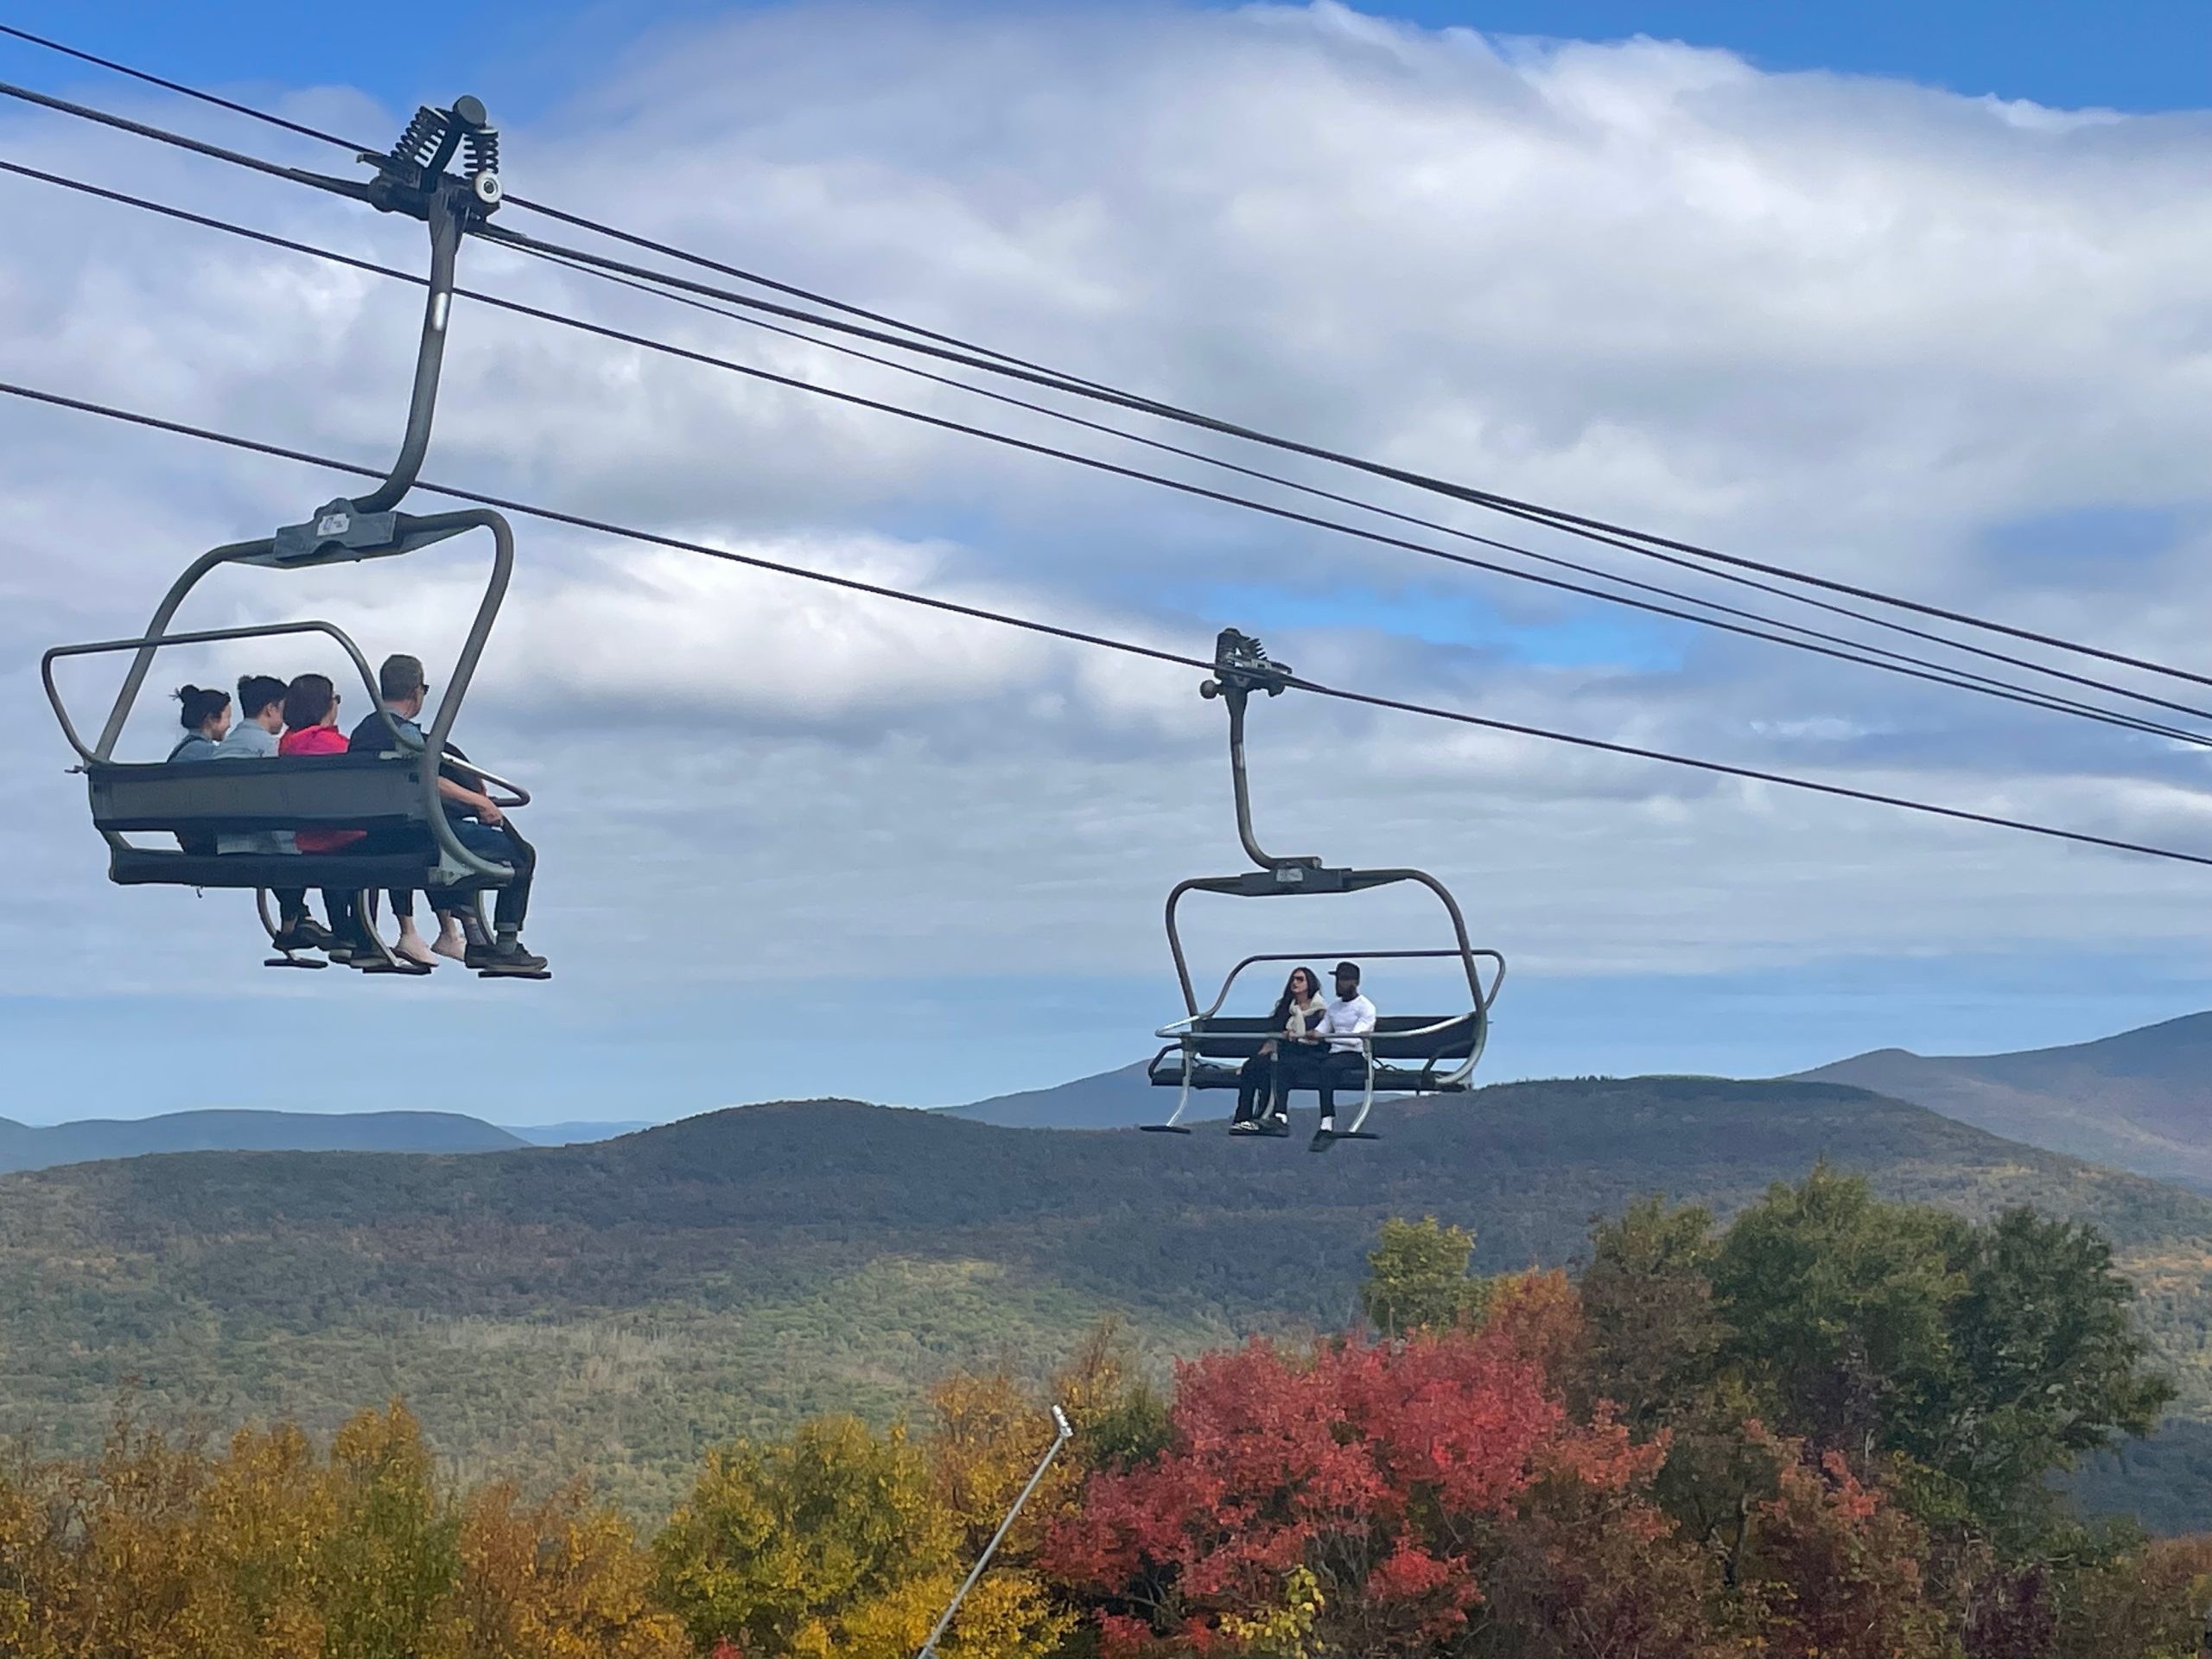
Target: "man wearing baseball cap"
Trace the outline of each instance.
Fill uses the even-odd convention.
[[[1377,1014],[1374,1004],[1360,992],[1360,969],[1356,963],[1344,960],[1334,969],[1334,995],[1329,999],[1318,1031],[1327,1044],[1320,1058],[1318,1084],[1321,1120],[1309,1149],[1319,1152],[1332,1143],[1335,1135],[1335,1090],[1339,1088],[1364,1090],[1369,1065],[1365,1041],[1376,1029]]]

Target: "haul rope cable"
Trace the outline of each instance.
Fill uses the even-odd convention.
[[[1408,471],[1272,435],[1027,364],[1025,360],[911,325],[542,204],[511,198],[532,211],[708,268],[964,348],[957,352],[892,336],[575,250],[566,250],[511,231],[494,231],[493,238],[549,252],[562,252],[603,269],[690,289],[694,292],[999,373],[1351,467],[1647,556],[1661,557],[1658,549],[1787,580],[2171,677],[2212,686],[2212,677],[1808,573]],[[314,175],[21,87],[0,83],[0,93],[297,182],[317,183]],[[323,142],[350,148],[340,138],[2,24],[0,32]],[[1878,618],[1866,619],[1888,628],[1901,626]]]
[[[1632,745],[1329,684],[1292,674],[1285,684],[1321,697],[1773,785],[2171,861],[2212,868],[2212,855],[2197,854]],[[1211,672],[1213,659],[763,557],[489,493],[422,480],[416,488],[544,521],[701,556],[1157,662]],[[368,478],[382,478],[383,470],[35,387],[0,380],[0,394],[322,469]]]
[[[596,270],[547,250],[517,250],[539,260],[683,306],[926,381],[1315,498],[1599,579],[1891,659],[1942,670],[1965,679],[2023,691],[2027,689],[1974,671],[1704,597],[1502,540],[1187,448],[901,361],[631,277]],[[1726,569],[1713,569],[1679,556],[1641,549],[1605,536],[1585,538],[1638,554],[1704,575],[1951,649],[2166,709],[2212,720],[2210,711],[1883,618]],[[2054,705],[2089,711],[2094,706],[2040,692],[2054,698]],[[1430,550],[1436,557],[1451,557],[1444,550]]]
[[[643,248],[702,264],[733,277],[948,345],[965,347],[1039,372],[1058,373],[1033,362],[938,332],[753,272],[727,265],[509,192],[502,197],[506,207],[523,209]],[[355,154],[377,154],[376,146],[361,146],[343,137],[29,31],[0,22],[0,34],[235,114]],[[1072,384],[1099,385],[1071,375],[1058,376]]]
[[[456,296],[619,341],[1173,490],[1611,603],[2058,714],[2065,714],[2188,745],[2212,747],[2212,737],[1923,659],[1692,596],[1480,537],[1469,539],[1553,563],[1812,636],[1830,645],[1789,638],[1480,559],[1068,451],[842,391],[474,289],[455,288]],[[420,275],[0,158],[0,171],[416,286],[424,281]],[[2102,688],[2210,719],[2212,712],[2111,687]]]

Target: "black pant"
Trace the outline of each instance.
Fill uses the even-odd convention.
[[[1335,1112],[1334,1094],[1339,1088],[1364,1093],[1370,1070],[1364,1052],[1341,1051],[1331,1048],[1319,1058],[1316,1083],[1319,1101],[1320,1116],[1325,1121],[1332,1118]]]
[[[1262,1052],[1248,1058],[1240,1068],[1237,1103],[1234,1122],[1249,1122],[1261,1116],[1262,1106],[1274,1092],[1277,1062],[1274,1053]]]
[[[474,820],[455,820],[451,826],[464,846],[480,856],[508,864],[513,871],[512,880],[496,892],[493,925],[502,935],[518,931],[525,919],[536,865],[535,850],[514,829],[511,821],[503,820],[499,826],[489,826]]]
[[[1321,1116],[1325,1118],[1334,1116],[1334,1092],[1340,1089],[1365,1090],[1367,1066],[1364,1054],[1297,1045],[1281,1055],[1276,1067],[1275,1108],[1280,1113],[1287,1111],[1287,1096],[1293,1090],[1313,1089],[1319,1094]]]
[[[1288,1097],[1292,1090],[1318,1087],[1320,1051],[1313,1045],[1287,1043],[1278,1051],[1274,1071],[1274,1111],[1284,1116],[1288,1110]]]
[[[288,930],[307,917],[306,893],[304,889],[273,889],[273,895],[277,906],[280,922],[280,931]]]
[[[514,874],[510,883],[498,890],[494,907],[494,928],[518,931],[525,918],[537,859],[534,849],[515,830],[510,819],[497,826],[486,825],[473,818],[454,818],[448,822],[462,845],[482,857],[510,865]],[[410,889],[391,889],[387,894],[396,918],[413,916],[414,892]],[[473,907],[473,901],[464,906],[457,894],[453,907],[465,910]]]

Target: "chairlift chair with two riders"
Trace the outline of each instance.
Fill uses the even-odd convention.
[[[1231,772],[1238,836],[1256,870],[1183,880],[1172,890],[1166,905],[1166,933],[1186,1013],[1154,1033],[1166,1043],[1147,1066],[1151,1084],[1179,1090],[1175,1109],[1164,1123],[1143,1126],[1150,1133],[1189,1135],[1182,1122],[1195,1093],[1237,1089],[1240,1065],[1280,1033],[1268,1018],[1225,1015],[1221,1012],[1240,976],[1255,965],[1306,960],[1286,952],[1249,955],[1233,965],[1210,1003],[1200,1004],[1179,930],[1178,911],[1186,893],[1202,892],[1244,898],[1284,898],[1355,893],[1409,881],[1426,888],[1441,902],[1455,941],[1450,947],[1345,952],[1371,960],[1448,960],[1464,970],[1469,1006],[1455,1013],[1378,1016],[1373,1033],[1358,1039],[1364,1062],[1361,1101],[1348,1128],[1315,1140],[1317,1149],[1336,1140],[1378,1140],[1364,1128],[1378,1092],[1422,1096],[1465,1093],[1487,1039],[1491,1009],[1506,974],[1504,960],[1496,950],[1472,948],[1460,906],[1447,888],[1430,874],[1414,868],[1361,869],[1325,866],[1318,856],[1277,855],[1261,849],[1253,830],[1245,748],[1246,709],[1255,691],[1275,697],[1292,686],[1292,669],[1269,659],[1258,640],[1228,628],[1217,639],[1214,673],[1199,687],[1203,697],[1221,700],[1228,713]],[[1480,968],[1492,965],[1487,986]]]
[[[480,912],[480,895],[512,881],[513,868],[467,847],[449,825],[438,790],[440,760],[511,581],[514,535],[504,516],[484,507],[416,516],[396,510],[416,481],[429,439],[451,306],[457,248],[500,204],[497,135],[478,99],[461,98],[448,110],[420,109],[390,154],[361,156],[378,172],[368,181],[316,177],[325,188],[427,224],[431,251],[429,289],[404,437],[389,475],[367,494],[330,501],[306,522],[201,554],[169,588],[141,637],[55,646],[41,665],[46,693],[87,782],[93,824],[109,847],[109,879],[118,885],[252,890],[277,954],[269,966],[321,968],[279,944],[268,903],[271,889],[309,887],[359,894],[365,919],[378,891],[423,890],[438,909]],[[373,707],[383,708],[366,657],[344,630],[324,620],[174,632],[168,627],[183,601],[208,574],[227,564],[294,571],[404,555],[480,529],[492,536],[492,572],[431,725],[418,747],[385,710],[392,741],[382,750],[295,757],[146,764],[118,761],[114,753],[157,652],[169,647],[316,634],[335,642],[361,677]],[[131,656],[121,688],[96,739],[84,741],[54,683],[58,660],[120,653]],[[216,852],[218,836],[320,829],[365,829],[366,839],[336,853]],[[365,926],[368,951],[352,964],[372,973],[420,973]],[[468,761],[502,810],[528,804],[528,791]],[[167,834],[176,848],[134,845],[130,834]],[[492,968],[485,976],[549,977],[544,972]]]

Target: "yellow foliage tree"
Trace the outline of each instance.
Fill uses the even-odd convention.
[[[611,1511],[590,1507],[575,1488],[534,1506],[524,1506],[513,1486],[500,1484],[476,1490],[463,1503],[459,1529],[459,1583],[446,1606],[425,1659],[687,1659],[692,1650],[681,1621],[656,1607],[652,1566],[628,1525]]]
[[[702,1650],[726,1638],[743,1654],[787,1659],[904,1659],[918,1648],[951,1586],[958,1529],[933,1492],[927,1462],[900,1430],[880,1437],[850,1417],[829,1417],[804,1424],[788,1441],[763,1445],[744,1440],[711,1452],[689,1501],[677,1510],[655,1543],[660,1593]]]

